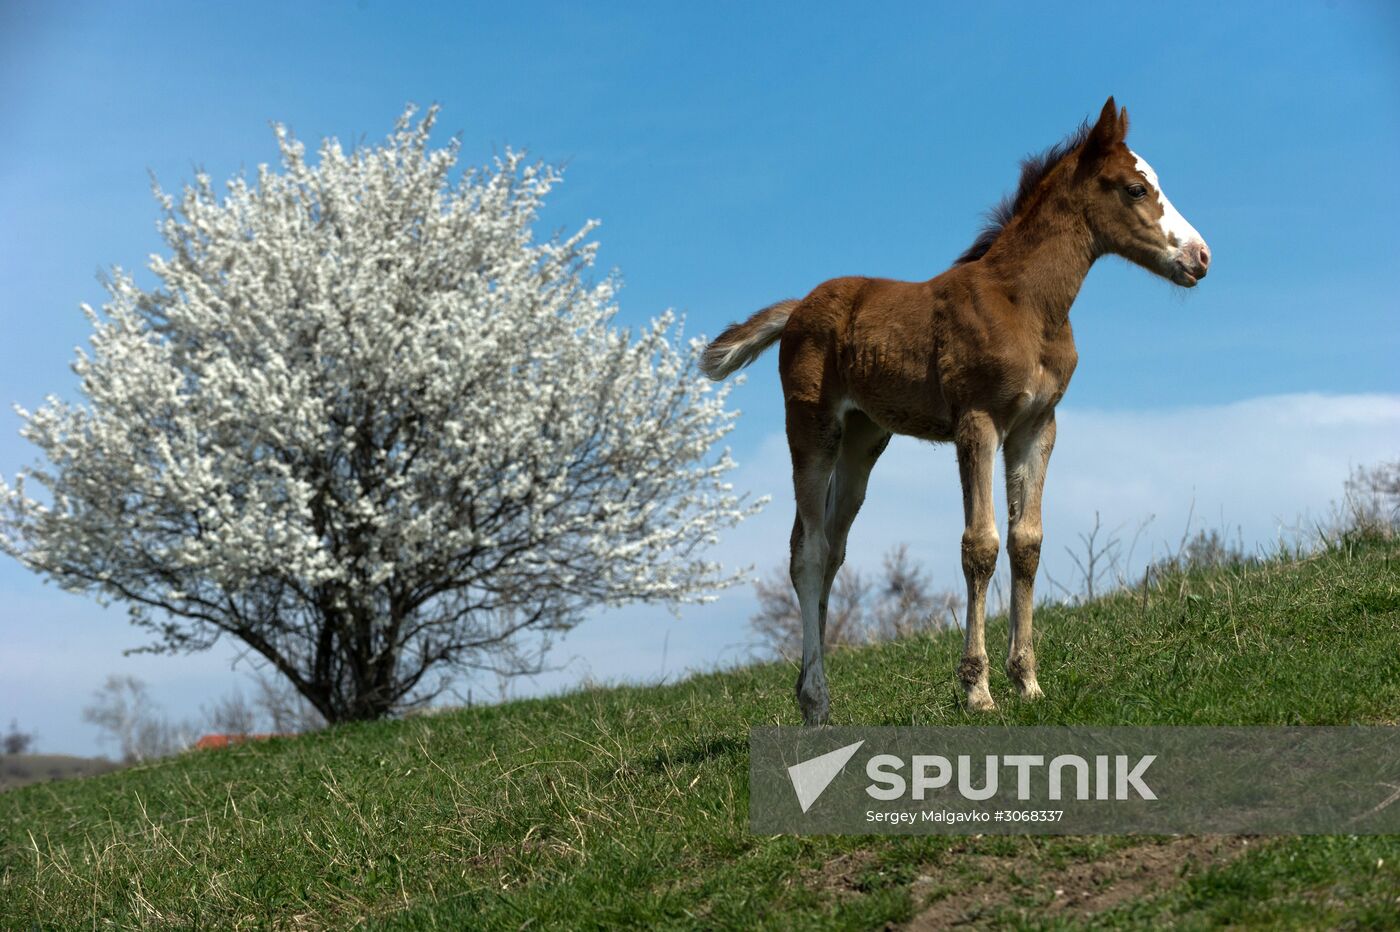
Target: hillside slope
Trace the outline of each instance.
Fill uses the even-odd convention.
[[[0,796],[0,926],[158,925],[539,928],[612,926],[866,928],[908,922],[927,929],[970,919],[989,926],[1263,925],[1383,927],[1400,911],[1400,838],[1162,839],[1138,838],[798,838],[752,836],[747,829],[747,729],[753,724],[796,723],[790,666],[771,664],[700,676],[673,685],[603,689],[194,754],[88,780],[26,787]],[[992,678],[1000,712],[973,720],[958,707],[951,675],[960,648],[957,633],[839,653],[830,662],[834,723],[1176,724],[1395,723],[1400,712],[1400,547],[1371,541],[1315,557],[1164,579],[1152,592],[1126,592],[1080,608],[1042,608],[1036,621],[1045,702],[1016,703],[1004,675]],[[1005,645],[1005,621],[991,626],[989,644]]]

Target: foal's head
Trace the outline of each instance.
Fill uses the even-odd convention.
[[[1124,143],[1129,125],[1126,109],[1119,111],[1111,96],[1080,148],[1075,177],[1085,200],[1085,216],[1102,251],[1116,253],[1182,286],[1192,288],[1206,273],[1212,257],[1202,237],[1168,200],[1153,169]]]

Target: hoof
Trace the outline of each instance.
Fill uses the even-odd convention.
[[[985,656],[964,656],[960,662],[957,677],[964,694],[966,707],[969,711],[980,712],[990,711],[996,708],[987,684],[987,666]]]
[[[824,697],[821,701],[807,702],[800,701],[799,704],[802,712],[804,725],[809,726],[817,726],[826,725],[829,720],[829,703]]]
[[[829,718],[829,696],[824,688],[819,691],[799,691],[798,702],[803,718],[804,725],[811,726],[827,725]]]
[[[1043,698],[1043,692],[1034,678],[1026,682],[1018,684],[1020,696],[1023,700],[1032,701]]]
[[[1038,684],[1036,676],[1034,657],[1009,659],[1006,668],[1006,672],[1009,678],[1017,688],[1020,696],[1024,700],[1035,700],[1043,697],[1043,693]]]
[[[996,705],[986,685],[980,684],[965,693],[965,706],[969,712],[988,712],[996,710]]]

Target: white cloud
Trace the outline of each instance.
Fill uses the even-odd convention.
[[[1304,516],[1320,517],[1338,497],[1351,467],[1400,456],[1400,395],[1303,395],[1271,396],[1224,405],[1141,411],[1062,410],[1045,496],[1044,572],[1066,581],[1074,574],[1063,548],[1091,526],[1097,509],[1106,528],[1122,527],[1127,539],[1142,519],[1155,516],[1137,547],[1134,572],[1154,553],[1159,556],[1179,541],[1194,500],[1195,527],[1218,527],[1249,547],[1268,547]],[[95,733],[79,721],[82,703],[109,672],[132,672],[147,680],[170,714],[185,717],[244,678],[229,670],[232,645],[193,658],[121,658],[120,650],[139,642],[119,607],[104,609],[42,585],[11,562],[1,570],[0,728],[13,716],[38,731],[44,750],[92,753]],[[514,687],[517,693],[558,689],[588,674],[600,679],[653,679],[740,660],[749,654],[747,620],[754,606],[749,588],[726,592],[715,604],[685,608],[678,620],[660,608],[635,606],[592,617],[558,646],[555,657],[566,669]],[[904,541],[941,586],[960,586],[961,500],[952,448],[896,438],[873,474],[868,499],[851,535],[848,557],[858,565],[875,567],[887,547]],[[777,424],[735,475],[735,486],[774,496],[772,504],[723,541],[719,552],[729,565],[755,564],[762,572],[786,562],[792,512],[786,444]],[[1004,522],[1004,502],[998,489],[999,518]]]

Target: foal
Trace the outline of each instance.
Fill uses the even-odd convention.
[[[948,272],[918,283],[854,277],[827,280],[801,300],[782,301],[729,328],[705,350],[701,367],[716,381],[748,364],[778,339],[797,512],[791,540],[791,574],[803,618],[803,656],[796,694],[806,724],[823,724],[830,713],[822,650],[829,591],[845,556],[846,537],[864,497],[869,473],[894,433],[956,444],[966,523],[960,551],[968,592],[964,651],[956,674],[972,711],[996,708],[989,690],[984,633],[985,598],[1000,546],[993,511],[993,456],[1004,445],[1012,599],[1007,673],[1025,699],[1040,697],[1031,631],[1034,580],[1042,541],[1041,499],[1047,463],[1056,435],[1054,412],[1076,367],[1077,355],[1067,314],[1095,258],[1114,252],[1186,288],[1205,276],[1211,255],[1201,237],[1167,200],[1151,167],[1124,144],[1129,118],[1109,97],[1096,123],[1024,164],[1018,190],[994,211],[991,224]]]

